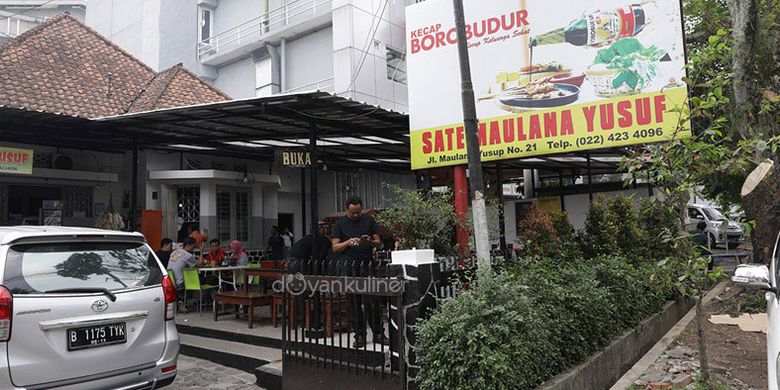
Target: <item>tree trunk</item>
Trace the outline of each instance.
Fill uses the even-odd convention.
[[[747,178],[741,190],[742,205],[748,219],[755,222],[755,226],[751,234],[751,239],[753,247],[753,261],[757,263],[770,264],[772,252],[777,235],[780,230],[780,169],[776,169],[773,161],[767,160],[754,169]]]
[[[711,388],[710,379],[710,375],[707,352],[706,341],[704,329],[704,312],[702,302],[703,296],[699,295],[695,299],[696,308],[695,315],[698,340],[699,358],[701,369],[701,377],[703,384],[704,382],[705,390]]]
[[[751,76],[750,64],[755,47],[759,4],[759,0],[727,0],[732,22],[733,54],[732,67],[733,72],[734,106],[732,113],[732,125],[743,139],[750,139],[752,133],[751,112],[755,98],[755,86]]]

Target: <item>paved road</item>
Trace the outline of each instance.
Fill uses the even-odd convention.
[[[195,358],[180,354],[178,362],[178,372],[177,377],[174,383],[165,389],[186,390],[194,389],[235,390],[264,390],[254,384],[256,379],[254,375],[238,370],[213,363],[209,361]]]

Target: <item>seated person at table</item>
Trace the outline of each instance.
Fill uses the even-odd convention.
[[[226,258],[226,253],[220,245],[220,241],[216,239],[212,239],[209,244],[209,253],[205,256],[205,260],[208,266],[220,266]]]
[[[186,268],[192,268],[201,267],[204,262],[202,255],[203,253],[203,248],[201,248],[201,254],[198,260],[193,253],[195,249],[195,239],[191,237],[186,237],[183,242],[183,248],[177,248],[171,253],[167,269],[173,271],[175,282],[177,289],[183,287],[184,283],[183,270]]]
[[[170,257],[173,250],[173,241],[168,238],[163,238],[161,241],[160,250],[156,252],[156,254],[163,266],[167,269]]]
[[[231,265],[236,265],[245,266],[248,264],[249,260],[246,250],[240,241],[235,240],[230,243],[230,248],[232,252],[232,258]]]

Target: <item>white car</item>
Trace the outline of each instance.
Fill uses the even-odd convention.
[[[768,324],[767,331],[767,353],[769,390],[780,390],[778,387],[780,371],[780,255],[780,236],[779,234],[774,249],[770,268],[762,264],[744,264],[737,267],[731,280],[743,287],[758,289],[766,291]]]
[[[179,337],[175,326],[176,293],[174,285],[141,234],[78,228],[17,226],[0,228],[0,357],[0,389],[154,389],[172,383],[177,373],[176,366],[179,349]]]
[[[743,227],[737,222],[729,220],[724,216],[720,208],[705,205],[691,204],[686,208],[686,229],[690,231],[696,229],[699,222],[705,222],[707,226],[705,230],[709,238],[713,248],[719,245],[727,246],[730,249],[734,249],[745,242],[745,233]]]

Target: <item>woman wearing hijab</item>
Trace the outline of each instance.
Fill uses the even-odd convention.
[[[240,241],[234,240],[229,245],[233,255],[234,260],[233,261],[238,263],[238,265],[245,266],[248,264],[249,259],[246,250]]]

